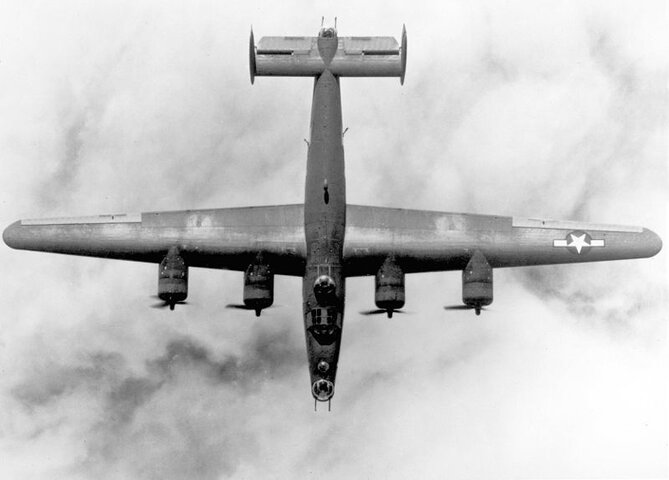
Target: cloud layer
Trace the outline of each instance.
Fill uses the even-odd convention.
[[[389,320],[356,315],[373,304],[372,280],[349,279],[344,341],[332,413],[313,413],[304,348],[299,279],[279,278],[276,283],[277,308],[259,318],[222,307],[241,298],[242,280],[238,273],[192,270],[189,305],[172,313],[147,308],[156,289],[156,266],[4,250],[0,330],[0,475],[4,478],[444,478],[530,477],[535,478],[655,478],[667,475],[667,253],[642,261],[495,271],[495,303],[486,315],[444,311],[441,305],[456,303],[461,295],[458,273],[409,276],[406,307],[414,313]],[[0,221],[29,217],[302,202],[311,89],[310,80],[259,78],[253,87],[248,80],[247,49],[249,25],[261,35],[314,35],[322,16],[337,17],[341,35],[399,35],[404,22],[409,32],[409,62],[405,86],[392,79],[342,79],[349,203],[645,225],[666,238],[667,166],[667,43],[663,2],[504,2],[431,2],[420,6],[384,2],[335,6],[294,1],[280,4],[254,2],[233,9],[217,2],[63,3],[51,5],[9,2],[0,7],[0,148]]]

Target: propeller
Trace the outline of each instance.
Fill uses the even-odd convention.
[[[360,314],[365,315],[370,315],[387,314],[388,318],[392,318],[392,317],[394,313],[403,314],[408,314],[412,313],[403,310],[383,309],[374,309],[372,310],[368,310],[359,312]]]
[[[171,309],[169,310],[174,310],[175,305],[188,305],[188,302],[183,301],[179,301],[172,303],[164,301],[162,303],[158,303],[150,306],[153,308],[155,308],[159,309],[168,307]]]
[[[463,305],[451,305],[442,307],[446,310],[475,310],[476,315],[480,315],[481,310],[487,310],[487,308],[483,306]]]
[[[272,305],[268,307],[265,307],[261,309],[248,306],[244,304],[229,304],[224,307],[230,309],[250,310],[254,310],[256,314],[256,318],[260,316],[262,310],[264,310],[268,308],[275,308],[279,306],[280,305]]]
[[[158,303],[151,305],[151,308],[155,308],[160,309],[168,307],[171,309],[169,310],[174,310],[175,305],[189,305],[189,303],[185,301],[181,301],[171,302],[166,301],[157,296],[152,296],[151,298],[159,299],[161,303]]]

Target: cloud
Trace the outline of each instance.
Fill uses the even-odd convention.
[[[391,319],[360,317],[355,312],[373,307],[373,280],[349,279],[343,346],[332,413],[313,412],[304,347],[299,279],[277,278],[277,307],[260,318],[223,308],[241,299],[241,276],[237,273],[192,269],[188,307],[172,312],[149,310],[147,296],[155,292],[156,266],[5,250],[0,252],[4,270],[0,342],[1,476],[9,478],[444,478],[511,478],[659,477],[667,474],[666,270],[663,253],[649,260],[495,271],[495,303],[482,317],[441,309],[461,299],[459,272],[407,277],[407,309],[414,313]],[[424,5],[305,3],[297,1],[279,5],[256,2],[237,8],[211,2],[39,6],[4,4],[0,24],[6,39],[0,52],[0,151],[0,218],[3,224],[25,217],[301,202],[312,89],[310,79],[261,78],[251,87],[247,67],[248,29],[253,23],[256,35],[314,34],[322,16],[337,17],[341,34],[398,35],[406,22],[410,40],[407,82],[402,88],[395,79],[343,79],[342,84],[349,203],[646,225],[666,237],[666,39],[661,2],[562,4],[528,2],[428,3]]]
[[[134,372],[120,353],[95,351],[88,353],[81,352],[76,359],[53,358],[49,364],[35,368],[10,392],[28,418],[39,424],[25,433],[26,442],[36,436],[63,433],[63,422],[80,423],[79,433],[85,440],[82,455],[64,470],[71,476],[105,476],[116,470],[120,478],[140,476],[171,478],[194,476],[198,478],[219,478],[222,473],[234,474],[245,452],[241,451],[255,442],[255,434],[243,420],[244,410],[258,408],[258,402],[274,390],[274,383],[282,384],[304,366],[304,351],[287,337],[291,332],[283,328],[267,328],[257,327],[255,333],[243,347],[241,356],[232,354],[219,358],[213,350],[191,337],[172,337],[157,357],[146,359],[143,373]],[[35,419],[73,404],[80,403],[84,408],[95,410],[95,414],[89,417],[72,412],[60,421],[41,424]],[[153,451],[136,450],[140,446],[156,441],[163,444]],[[158,470],[142,473],[157,459],[163,464]],[[174,416],[166,423],[160,420],[160,415]],[[226,424],[224,432],[216,430]]]

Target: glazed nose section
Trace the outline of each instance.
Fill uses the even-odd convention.
[[[312,388],[312,393],[315,399],[322,402],[328,401],[333,396],[334,390],[334,386],[332,382],[324,379],[320,379],[313,383]]]

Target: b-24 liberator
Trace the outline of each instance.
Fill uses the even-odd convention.
[[[405,275],[411,273],[462,270],[462,308],[470,308],[477,314],[493,301],[493,272],[494,268],[602,261],[650,257],[659,252],[663,243],[656,234],[645,228],[577,222],[349,205],[346,200],[340,83],[342,77],[398,77],[403,84],[407,58],[407,40],[404,28],[400,42],[391,37],[339,37],[335,28],[322,28],[316,37],[264,37],[256,45],[251,31],[249,55],[251,83],[258,76],[305,76],[314,78],[304,203],[288,205],[19,220],[5,229],[3,239],[12,248],[154,263],[158,265],[158,295],[171,310],[187,298],[189,266],[241,271],[244,275],[243,306],[258,314],[273,304],[274,275],[301,276],[303,299],[302,309],[312,394],[315,400],[329,403],[333,395],[343,327],[346,277],[375,275],[375,306],[390,317],[405,305]]]

